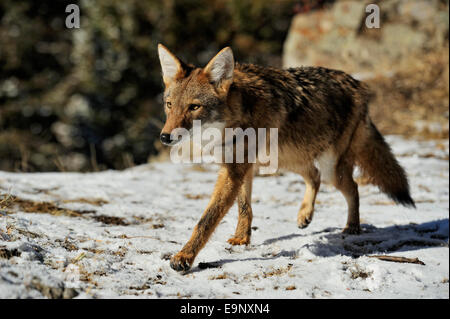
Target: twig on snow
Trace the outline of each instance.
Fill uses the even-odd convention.
[[[417,258],[409,258],[396,256],[378,255],[370,255],[372,256],[367,256],[373,258],[377,258],[381,260],[386,261],[402,263],[410,263],[424,265],[426,264]]]

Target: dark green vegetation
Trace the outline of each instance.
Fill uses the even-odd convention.
[[[232,46],[239,61],[276,66],[281,66],[282,47],[294,12],[299,9],[299,1],[201,0],[163,1],[123,0],[74,1],[46,0],[42,1],[22,0],[1,0],[0,5],[0,170],[21,171],[32,171],[120,169],[146,162],[149,157],[158,153],[160,126],[164,117],[161,105],[162,84],[156,44],[160,41],[187,61],[203,65],[221,48],[228,45]],[[65,28],[66,6],[70,3],[78,3],[81,11],[81,28],[77,30]]]

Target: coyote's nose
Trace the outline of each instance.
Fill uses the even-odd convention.
[[[160,136],[160,139],[162,143],[167,145],[172,143],[170,142],[172,142],[170,134],[166,133],[162,133]]]

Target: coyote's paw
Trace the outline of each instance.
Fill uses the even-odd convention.
[[[232,245],[248,245],[250,242],[250,238],[246,236],[246,237],[243,238],[233,237],[227,240],[229,241],[226,241]]]
[[[343,233],[346,234],[350,234],[354,235],[359,234],[361,233],[361,229],[359,225],[348,225],[343,229]]]
[[[314,211],[312,206],[302,203],[301,208],[297,216],[297,223],[298,227],[302,229],[308,227],[312,220]]]
[[[186,271],[190,269],[192,265],[194,258],[192,254],[188,254],[181,252],[180,252],[171,258],[170,264],[171,268],[177,271]]]
[[[312,219],[308,217],[301,216],[300,218],[299,216],[297,223],[298,227],[302,229],[308,227],[308,226],[310,223]]]

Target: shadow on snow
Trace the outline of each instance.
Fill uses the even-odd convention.
[[[411,251],[426,248],[448,246],[449,232],[449,219],[442,219],[419,224],[397,225],[380,228],[366,224],[361,225],[363,232],[359,235],[346,235],[342,233],[340,228],[327,228],[322,231],[315,232],[307,234],[291,234],[265,240],[262,245],[269,245],[277,242],[291,240],[313,236],[315,237],[312,243],[305,244],[297,250],[288,251],[284,250],[275,255],[238,259],[224,259],[210,263],[206,263],[208,268],[216,268],[228,263],[259,260],[263,261],[276,259],[282,257],[288,257],[295,258],[300,250],[307,249],[319,257],[330,257],[338,255],[342,255],[357,258],[365,255],[372,254]],[[196,267],[190,272],[197,272],[204,269]]]

